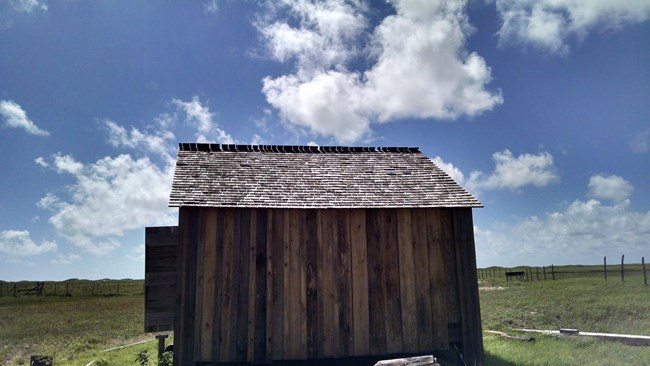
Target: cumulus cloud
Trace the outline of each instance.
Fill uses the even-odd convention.
[[[197,129],[197,142],[201,143],[210,142],[215,142],[227,144],[233,144],[237,142],[226,132],[218,126],[214,120],[214,113],[211,112],[208,106],[201,102],[198,96],[194,96],[191,101],[187,102],[177,99],[173,99],[172,102],[180,111],[184,112],[185,117],[183,121]]]
[[[527,217],[514,225],[498,225],[490,230],[476,228],[476,242],[482,256],[495,260],[500,257],[499,263],[508,263],[515,265],[531,263],[529,258],[533,258],[537,261],[545,260],[548,265],[553,259],[557,265],[558,255],[575,258],[580,257],[593,261],[609,253],[637,253],[646,248],[650,238],[650,212],[636,212],[631,209],[629,200],[624,200],[611,205],[604,204],[600,201],[593,199],[586,201],[576,200],[562,210],[538,216]]]
[[[438,156],[431,160],[458,183],[471,192],[476,195],[486,190],[509,189],[518,189],[528,186],[543,187],[558,182],[559,178],[552,155],[546,151],[535,154],[525,153],[515,156],[507,149],[500,152],[495,152],[492,156],[496,166],[493,171],[489,173],[473,170],[467,179],[463,172],[452,163],[446,162]]]
[[[50,193],[37,202],[39,207],[54,211],[49,221],[62,236],[91,253],[100,254],[105,253],[119,246],[114,237],[122,235],[124,231],[150,225],[170,225],[176,222],[174,210],[167,207],[169,193],[173,172],[173,164],[160,168],[146,157],[137,159],[125,154],[114,157],[105,157],[93,163],[87,164],[79,163],[70,156],[54,155],[52,164],[58,173],[72,175],[76,182],[66,187],[71,196],[65,200]]]
[[[600,175],[591,176],[588,186],[590,195],[596,198],[615,201],[622,201],[628,198],[632,193],[634,189],[631,183],[620,176],[612,175],[608,176]]]
[[[25,13],[30,13],[36,10],[46,11],[48,10],[47,1],[45,0],[9,0],[10,3],[14,10]]]
[[[167,120],[160,120],[153,133],[146,132],[133,127],[129,130],[122,126],[110,120],[107,119],[102,121],[103,125],[107,128],[109,135],[108,142],[115,147],[128,148],[134,149],[141,148],[145,151],[157,154],[169,161],[174,158],[169,154],[174,150],[172,142],[176,138],[172,131],[167,130]]]
[[[272,57],[281,62],[295,61],[294,73],[275,77],[269,76],[263,79],[263,91],[269,104],[276,108],[288,126],[306,130],[316,135],[331,136],[341,143],[352,143],[370,135],[371,123],[388,122],[403,118],[455,119],[461,116],[473,116],[489,110],[503,102],[500,92],[485,89],[491,78],[491,72],[484,59],[476,53],[465,51],[465,40],[472,31],[465,13],[465,1],[459,0],[441,2],[396,0],[391,2],[396,14],[386,16],[370,33],[366,6],[360,1],[331,0],[327,1],[286,1],[276,11],[280,16],[258,22],[257,26]],[[362,70],[353,70],[352,65],[359,65],[358,60],[364,60],[369,66]]]
[[[39,255],[48,252],[52,252],[57,250],[57,246],[55,242],[47,241],[43,241],[40,245],[35,243],[31,238],[29,231],[11,230],[0,231],[0,252],[8,256],[28,256]]]
[[[4,126],[12,128],[23,128],[28,134],[43,136],[49,136],[49,132],[36,126],[36,124],[28,118],[26,111],[18,104],[10,100],[2,100],[0,103],[0,115],[2,115],[5,120]]]
[[[643,22],[650,18],[650,0],[618,0],[614,1],[602,0],[496,0],[496,7],[502,21],[502,25],[498,33],[501,45],[513,43],[527,45],[529,44],[552,53],[564,54],[569,51],[568,38],[575,38],[579,41],[583,39],[593,30],[616,30],[626,25]]]
[[[34,161],[36,164],[40,166],[45,168],[49,167],[49,163],[42,157],[37,157]]]
[[[472,171],[467,182],[468,189],[475,191],[499,189],[517,189],[530,185],[538,187],[543,187],[559,181],[559,177],[555,167],[553,158],[551,154],[547,152],[541,152],[537,154],[524,153],[515,157],[508,149],[500,152],[495,152],[492,157],[495,163],[495,168],[493,172],[488,174],[478,171]]]

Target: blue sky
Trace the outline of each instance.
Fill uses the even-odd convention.
[[[474,211],[478,266],[540,265],[601,262],[603,256],[639,261],[650,249],[650,0],[608,0],[378,1],[174,1],[158,2],[55,0],[10,0],[0,2],[0,213],[0,279],[143,278],[144,226],[177,224],[177,210],[166,207],[178,142],[395,146],[417,146],[486,205]]]

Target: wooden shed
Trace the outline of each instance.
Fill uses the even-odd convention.
[[[174,365],[207,365],[225,363],[269,364],[289,360],[316,360],[374,356],[433,354],[455,363],[462,358],[467,365],[482,364],[483,353],[472,217],[472,208],[482,207],[479,201],[463,189],[417,148],[384,148],[195,144],[180,144],[169,205],[179,208],[179,228],[147,228],[147,290],[149,319],[148,330],[165,329],[156,325],[156,320],[174,322]],[[156,244],[166,231],[177,237],[175,302],[161,305],[156,279],[170,278],[169,253]],[[155,264],[158,255],[168,258],[167,267]],[[171,320],[165,306],[174,306],[175,317]],[[166,275],[152,273],[163,267]]]

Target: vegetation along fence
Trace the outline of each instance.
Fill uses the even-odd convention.
[[[625,263],[625,256],[622,256],[620,263],[608,264],[605,256],[602,265],[576,265],[554,266],[554,265],[538,267],[523,266],[515,267],[497,267],[481,268],[477,269],[477,276],[479,279],[496,279],[515,280],[536,281],[555,280],[568,278],[585,277],[599,277],[607,281],[616,281],[625,282],[628,280],[642,276],[643,283],[646,287],[648,283],[646,268],[645,257],[641,257],[641,263]]]
[[[68,281],[62,281],[34,282],[30,281],[10,282],[0,281],[0,297],[5,296],[26,296],[30,295],[41,296],[112,296],[142,294],[144,293],[144,280],[99,280],[95,281],[79,280],[70,280]]]

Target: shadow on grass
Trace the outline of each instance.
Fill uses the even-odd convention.
[[[518,366],[518,364],[505,360],[495,355],[490,354],[489,352],[485,352],[484,358],[484,362],[485,366]]]

